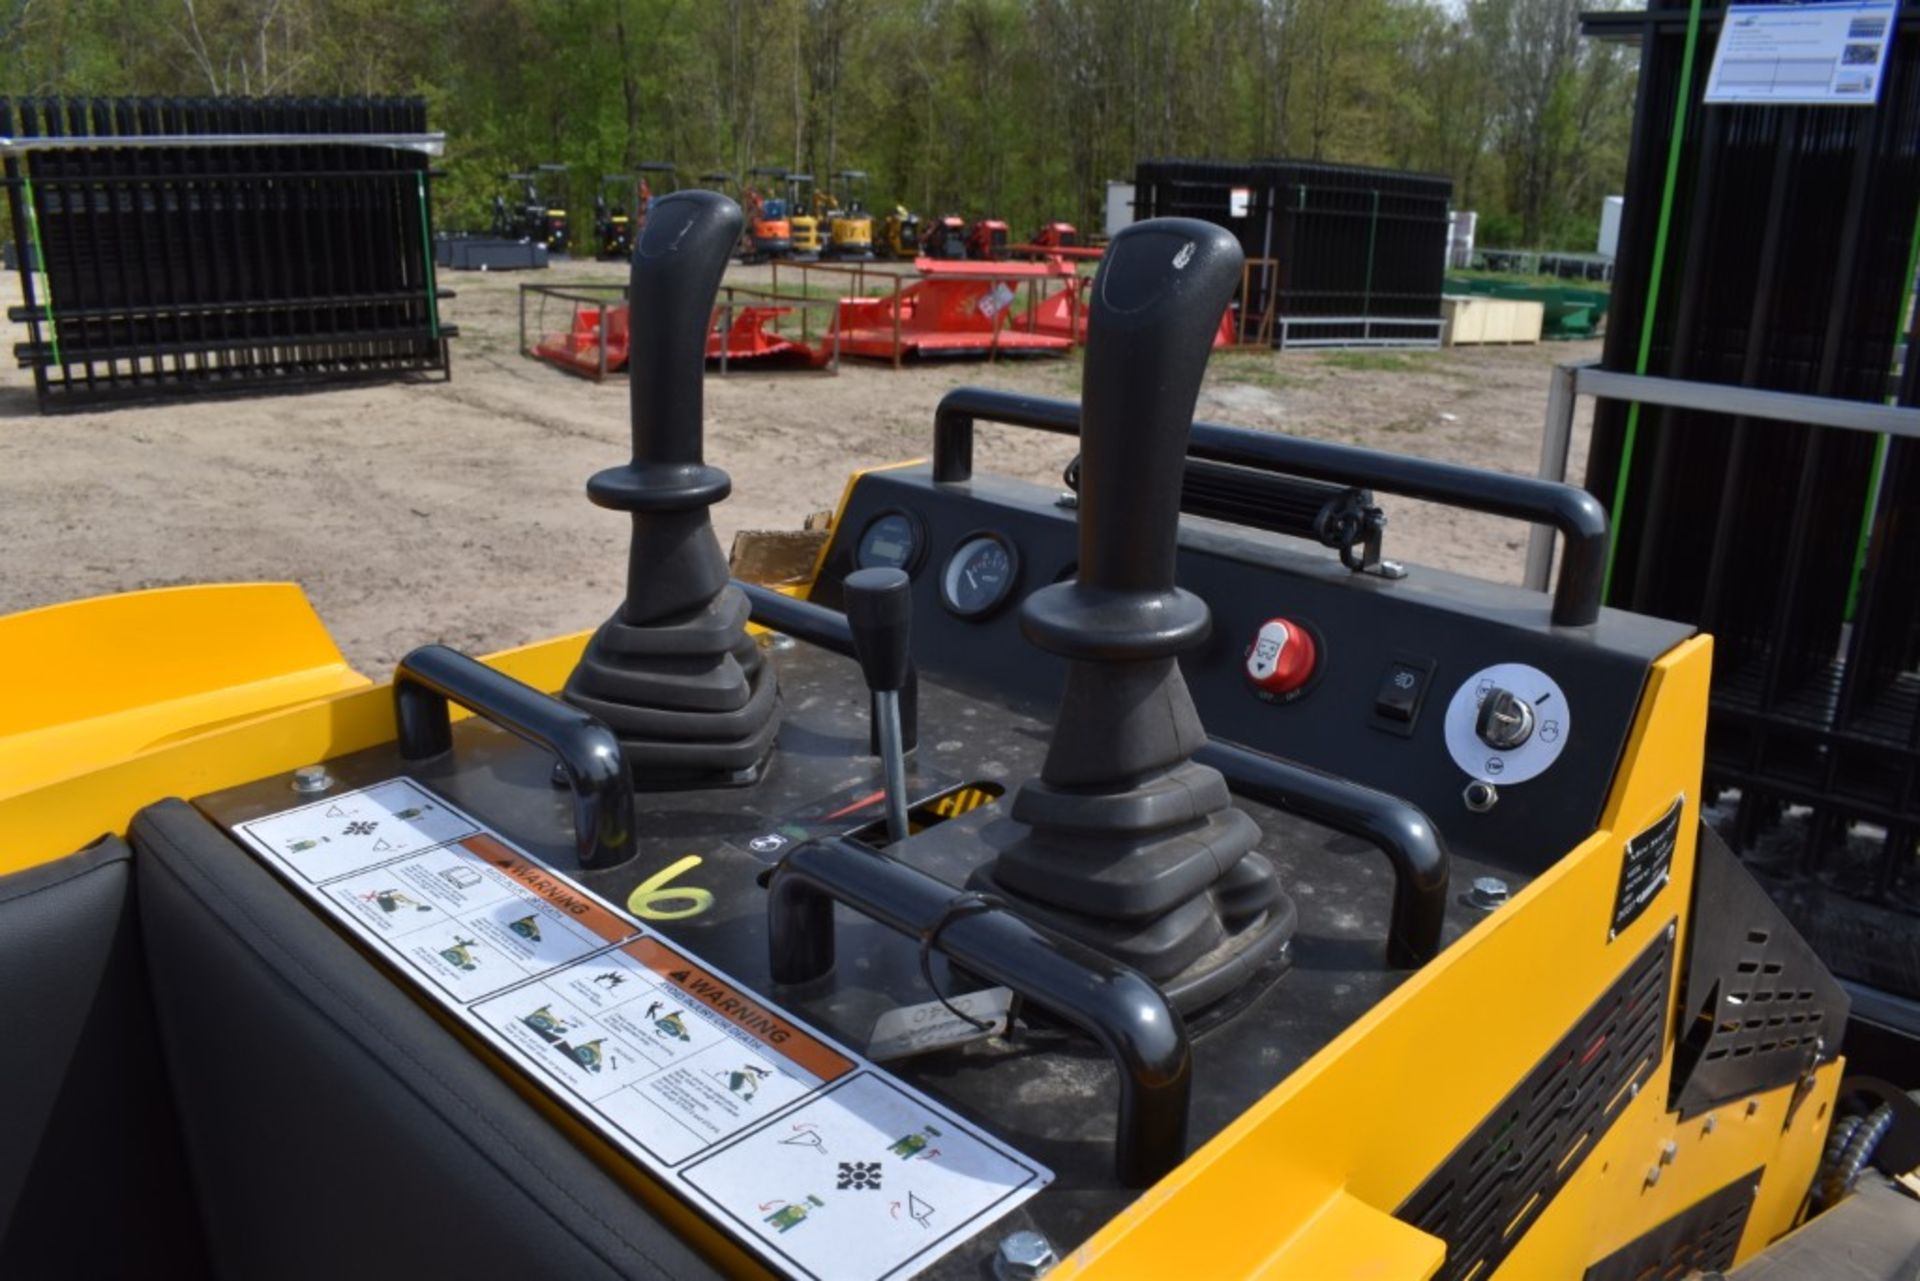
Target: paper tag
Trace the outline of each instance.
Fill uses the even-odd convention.
[[[991,319],[1015,300],[1014,291],[1003,282],[999,282],[978,301],[977,308],[982,315]]]
[[[995,987],[952,997],[949,1004],[966,1015],[989,1025],[986,1029],[967,1022],[937,1000],[890,1010],[880,1015],[868,1046],[868,1057],[885,1062],[942,1049],[1006,1032],[1013,994],[1007,987]]]

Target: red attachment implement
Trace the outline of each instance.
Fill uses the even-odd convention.
[[[532,348],[532,354],[568,372],[598,379],[606,374],[624,369],[629,357],[629,308],[625,303],[602,306],[579,306],[574,310],[570,331],[543,336]]]
[[[601,307],[577,306],[570,331],[547,335],[534,345],[531,354],[569,372],[596,379],[625,369],[629,356],[629,305],[620,303]],[[723,309],[715,308],[708,338],[707,359],[720,360],[724,351],[727,361],[756,361],[824,365],[830,348],[824,347],[817,352],[806,343],[782,337],[775,328],[776,322],[794,309],[776,306],[742,306],[735,311],[731,324],[722,332]]]
[[[903,281],[893,294],[883,298],[850,298],[841,300],[836,319],[841,353],[893,360],[897,365],[905,355],[978,357],[996,354],[1063,354],[1072,347],[1072,337],[1032,331],[1012,318],[1011,310],[1023,282],[1055,279],[1072,274],[1072,267],[1058,263],[951,262],[920,258],[914,263],[921,278]]]
[[[719,324],[720,312],[716,312],[716,320],[708,335],[707,359],[718,360],[724,355],[728,361],[780,359],[784,362],[824,365],[829,354],[826,348],[816,351],[805,343],[781,336],[774,327],[779,318],[791,314],[794,308],[775,306],[745,306],[737,310],[730,326],[722,334]]]

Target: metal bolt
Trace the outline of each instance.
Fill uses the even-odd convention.
[[[1670,921],[1666,927],[1665,932],[1666,937],[1669,941],[1673,940],[1676,934],[1677,922]]]
[[[1662,1169],[1658,1164],[1648,1169],[1645,1181],[1646,1185],[1650,1187],[1657,1184],[1660,1180],[1662,1173]]]
[[[1508,900],[1510,893],[1508,884],[1501,878],[1489,876],[1476,877],[1472,882],[1468,898],[1471,904],[1484,910],[1491,910],[1503,904]]]
[[[291,787],[295,792],[303,794],[314,794],[327,791],[334,785],[334,781],[325,765],[316,764],[297,768],[293,773]]]
[[[1711,1134],[1717,1129],[1717,1115],[1713,1114],[1709,1114],[1704,1118],[1703,1130],[1703,1134]]]
[[[1040,1233],[1030,1230],[1021,1230],[1010,1234],[999,1243],[993,1263],[993,1271],[997,1281],[1031,1281],[1044,1275],[1057,1265],[1058,1259],[1049,1241]]]
[[[1758,1099],[1748,1099],[1746,1106],[1746,1115],[1750,1117],[1756,1114],[1760,1108],[1760,1103]]]
[[[1497,789],[1492,783],[1477,779],[1469,782],[1463,790],[1463,803],[1470,812],[1483,813],[1489,811],[1497,804],[1499,797]]]
[[[1629,1097],[1637,1099],[1638,1094],[1641,1092],[1641,1084],[1637,1079],[1629,1084]]]
[[[1659,1160],[1661,1165],[1671,1164],[1677,1156],[1677,1144],[1670,1140],[1663,1143],[1661,1147]]]

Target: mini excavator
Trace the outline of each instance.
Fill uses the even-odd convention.
[[[1241,249],[1213,224],[1160,218],[1121,231],[1099,263],[1078,402],[962,387],[940,401],[925,458],[854,473],[808,581],[779,588],[733,579],[709,518],[731,483],[702,441],[704,334],[743,216],[718,193],[685,191],[654,200],[631,261],[631,458],[590,478],[587,497],[630,524],[624,595],[600,627],[480,659],[427,643],[377,686],[348,671],[292,589],[194,587],[77,603],[0,620],[0,664],[27,688],[0,736],[0,936],[11,1037],[0,1164],[0,1271],[39,1275],[1097,1278],[1585,1278],[1809,1276],[1844,1257],[1852,1276],[1911,1276],[1914,1205],[1882,1177],[1920,1162],[1906,1096],[1843,1072],[1847,997],[1698,815],[1711,641],[1683,625],[1601,608],[1606,518],[1590,495],[1560,484],[1192,419],[1215,331],[1241,276]],[[1555,526],[1565,543],[1551,595],[1386,559],[1377,492]],[[1078,440],[1066,488],[993,475],[982,423]]]

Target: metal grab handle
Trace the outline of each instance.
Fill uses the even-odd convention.
[[[776,984],[802,983],[823,977],[834,968],[834,905],[837,901],[895,931],[921,939],[965,969],[1007,987],[1095,1038],[1119,1066],[1120,1100],[1115,1145],[1116,1178],[1126,1187],[1149,1187],[1186,1157],[1193,1056],[1183,1020],[1159,989],[1144,976],[1076,942],[1033,925],[1011,911],[990,906],[929,875],[859,843],[842,838],[824,838],[797,845],[769,872],[768,900],[771,973]]]
[[[1609,526],[1605,510],[1591,494],[1575,486],[1334,443],[1195,420],[1191,429],[1188,456],[1427,500],[1494,515],[1553,525],[1566,539],[1551,617],[1555,626],[1587,626],[1599,619]],[[1080,404],[1061,399],[964,387],[946,393],[935,412],[933,479],[940,483],[961,483],[971,478],[974,421],[978,420],[1075,436],[1080,432]]]
[[[558,758],[573,793],[576,849],[583,867],[601,871],[627,862],[636,852],[633,824],[634,795],[630,771],[614,733],[599,720],[451,648],[435,644],[416,648],[398,663],[392,685],[400,755],[407,760],[422,760],[451,750],[450,703],[456,703]]]
[[[1212,739],[1195,754],[1195,760],[1219,770],[1233,792],[1372,843],[1386,854],[1396,875],[1387,942],[1388,964],[1414,969],[1433,959],[1440,951],[1450,879],[1450,854],[1437,828],[1419,807],[1398,797],[1294,763]]]

